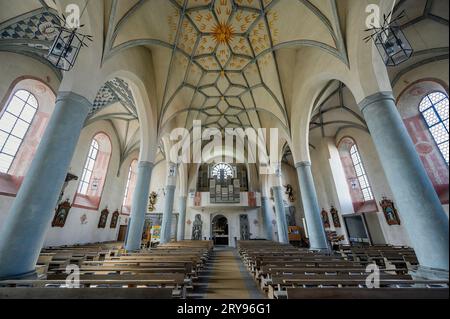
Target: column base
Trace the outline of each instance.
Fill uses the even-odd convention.
[[[21,274],[8,276],[2,277],[0,277],[0,281],[11,280],[33,280],[38,279],[38,276],[36,271],[34,270],[29,272]]]
[[[312,251],[324,254],[330,254],[330,250],[327,248],[314,248],[312,247],[308,249],[311,251]]]
[[[438,280],[448,281],[449,279],[449,271],[440,269],[436,269],[422,266],[420,266],[415,270],[413,270],[408,273],[412,276],[414,280]]]

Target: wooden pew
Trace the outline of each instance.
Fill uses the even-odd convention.
[[[121,288],[111,288],[107,289],[99,288],[62,289],[43,288],[0,288],[0,299],[80,299],[172,299],[172,289],[168,288],[150,288],[146,289],[136,288],[129,288],[125,289]]]
[[[286,293],[287,299],[449,299],[449,288],[392,288],[367,289],[353,288],[310,288],[306,289],[300,288],[287,288]]]
[[[79,283],[81,287],[75,289],[86,288],[108,288],[108,290],[112,288],[120,288],[124,289],[137,288],[170,288],[172,291],[172,296],[175,298],[186,298],[186,288],[185,279],[182,274],[172,274],[168,275],[162,274],[155,274],[153,275],[81,275]],[[52,275],[53,279],[43,280],[18,280],[4,281],[0,282],[0,288],[32,289],[37,288],[60,288],[56,290],[63,290],[67,289],[66,276],[60,275]]]

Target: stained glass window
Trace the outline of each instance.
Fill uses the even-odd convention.
[[[221,178],[223,176],[224,179],[228,179],[230,176],[232,179],[233,175],[233,170],[231,166],[227,164],[223,163],[221,163],[214,166],[212,172],[212,176],[217,178]]]
[[[374,199],[372,190],[370,184],[368,180],[367,175],[360,156],[359,151],[356,145],[356,144],[351,147],[351,148],[350,152],[353,164],[361,189],[363,196],[365,201],[369,201]]]
[[[24,138],[28,131],[38,109],[38,102],[34,95],[25,90],[19,90],[13,95],[0,119],[0,172],[7,174],[19,150]]]
[[[88,190],[97,157],[98,156],[99,146],[98,142],[94,139],[93,138],[90,148],[86,162],[84,168],[81,180],[79,185],[78,192],[78,193],[83,195],[87,195]]]
[[[447,164],[449,164],[449,100],[446,94],[439,92],[433,92],[425,97],[421,102],[419,106],[419,109],[428,127],[430,132]]]

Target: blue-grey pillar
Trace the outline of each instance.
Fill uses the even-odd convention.
[[[271,211],[270,201],[268,197],[264,196],[261,199],[261,206],[264,229],[266,239],[272,241],[273,239],[273,232],[272,217],[273,215]]]
[[[441,269],[448,278],[449,262],[449,220],[444,211],[439,199],[414,147],[413,143],[396,108],[395,100],[391,92],[379,92],[363,100],[359,105],[367,124],[383,168],[400,214],[401,221],[405,226],[421,266],[421,272],[426,275],[427,271],[431,276]]]
[[[168,172],[165,198],[163,211],[163,215],[161,228],[161,232],[160,243],[162,244],[167,243],[171,241],[171,235],[172,223],[174,200],[176,187],[177,165],[174,163],[169,163],[168,168]]]
[[[166,185],[166,192],[164,204],[163,215],[161,229],[161,234],[160,243],[162,244],[170,242],[171,238],[172,221],[174,201],[174,198],[176,186],[172,185]]]
[[[55,109],[26,176],[6,219],[0,234],[0,279],[34,276],[36,263],[45,240],[45,236],[52,220],[61,190],[82,129],[88,114],[92,107],[91,103],[85,98],[73,92],[60,92],[57,97]]]
[[[310,249],[315,250],[328,250],[329,247],[321,215],[321,211],[318,202],[317,195],[312,174],[310,162],[301,162],[296,164],[296,166],[304,211],[306,223],[307,224],[310,244]]]
[[[277,223],[278,239],[280,243],[289,244],[288,229],[285,210],[283,198],[283,186],[274,186],[273,189],[275,204],[276,217]]]
[[[186,211],[187,197],[185,196],[180,196],[179,201],[179,216],[177,230],[177,241],[181,241],[185,240],[185,233],[186,215]]]
[[[137,179],[132,202],[130,222],[128,229],[126,244],[126,250],[131,251],[136,251],[140,250],[145,217],[148,207],[149,191],[152,173],[154,165],[153,163],[145,161],[140,161],[138,165]]]

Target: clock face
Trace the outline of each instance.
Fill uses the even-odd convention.
[[[212,176],[218,178],[219,176],[219,178],[223,176],[224,179],[231,178],[233,177],[233,171],[231,166],[227,164],[223,163],[222,163],[215,165],[212,171]]]

